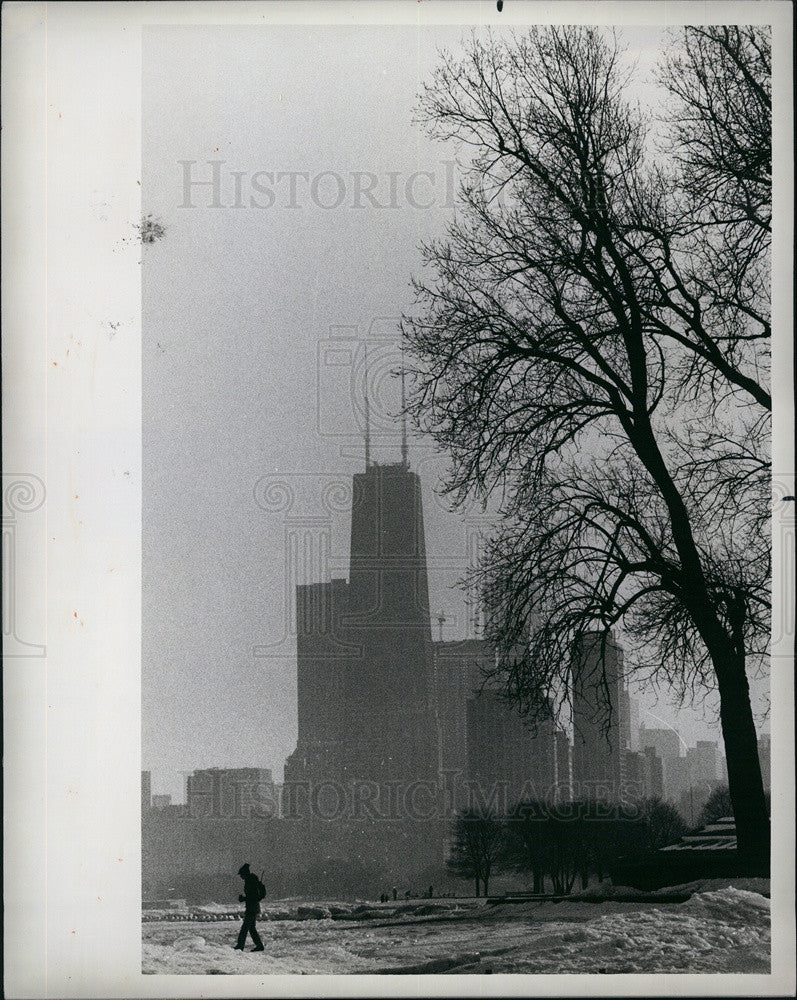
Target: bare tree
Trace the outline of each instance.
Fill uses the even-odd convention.
[[[677,101],[677,110],[672,123],[677,159],[684,169],[687,191],[704,220],[714,224],[748,222],[768,238],[771,227],[771,50],[769,29],[760,25],[687,26],[665,64],[662,81]]]
[[[464,810],[455,820],[447,867],[451,873],[460,878],[473,878],[475,882],[476,896],[480,896],[480,890],[483,886],[485,897],[488,893],[489,880],[493,869],[503,856],[505,835],[503,821],[496,815],[488,810]]]
[[[551,848],[549,829],[548,811],[543,801],[525,801],[516,804],[507,818],[506,859],[507,864],[519,872],[529,872],[532,876],[534,893],[541,894],[545,892],[545,875],[550,874],[551,864]]]
[[[545,28],[505,42],[472,40],[461,61],[447,55],[421,99],[420,113],[433,135],[465,144],[474,152],[457,215],[445,239],[423,247],[432,278],[416,282],[418,309],[403,322],[406,341],[415,362],[410,413],[452,456],[449,490],[455,502],[503,491],[502,519],[479,571],[488,606],[488,635],[499,647],[498,675],[523,712],[538,715],[550,701],[564,707],[571,651],[585,632],[621,626],[637,641],[639,665],[670,681],[682,696],[716,685],[740,850],[759,860],[768,857],[769,834],[746,669],[766,655],[769,611],[769,550],[765,533],[769,484],[768,297],[766,219],[761,200],[754,202],[754,220],[716,209],[731,197],[706,177],[698,212],[690,178],[701,167],[689,134],[688,90],[673,109],[674,147],[670,159],[648,164],[649,141],[640,112],[625,97],[629,81],[616,40],[592,28]],[[704,51],[708,63],[733,56],[720,44]],[[700,65],[686,33],[682,66]],[[731,246],[747,248],[742,260],[727,261],[722,255]],[[535,625],[526,656],[518,656],[533,614]],[[763,62],[752,67],[757,85],[766,68]],[[671,60],[669,74],[688,72]]]

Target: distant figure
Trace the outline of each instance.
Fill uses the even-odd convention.
[[[244,950],[247,934],[250,934],[255,947],[251,950],[255,952],[263,951],[264,947],[256,929],[256,921],[260,914],[260,903],[265,896],[265,888],[258,876],[251,872],[248,864],[243,864],[238,871],[239,876],[244,880],[244,892],[239,897],[239,902],[245,902],[245,913],[243,923],[238,936],[237,944],[233,947],[237,950]]]
[[[429,887],[429,898],[433,898],[433,887],[431,884]]]
[[[409,900],[411,895],[410,891],[408,888],[405,892],[405,899]]]
[[[397,899],[397,888],[395,885],[392,890],[392,897],[395,902]]]

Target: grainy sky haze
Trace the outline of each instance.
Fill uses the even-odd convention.
[[[419,242],[443,232],[455,198],[454,150],[431,142],[411,120],[416,94],[433,73],[438,46],[459,47],[464,29],[227,27],[146,28],[143,51],[143,205],[165,228],[164,238],[143,246],[144,422],[143,768],[153,769],[153,789],[181,795],[181,772],[204,766],[268,766],[281,778],[283,760],[296,746],[295,649],[289,631],[293,582],[307,582],[324,569],[316,557],[293,567],[286,553],[287,517],[325,518],[333,539],[327,571],[345,576],[348,512],[334,490],[362,468],[362,344],[368,341],[376,460],[398,460],[399,431],[390,417],[400,401],[394,379],[398,316],[413,303],[409,277],[420,270]],[[469,565],[465,525],[434,492],[446,462],[425,441],[412,441],[409,459],[423,479],[432,617],[445,613],[444,638],[465,637],[466,617],[462,595],[451,588]],[[652,106],[660,99],[652,74],[664,32],[638,28],[622,31],[639,74],[633,97]],[[678,712],[649,695],[647,725],[676,724],[686,741],[720,737],[710,713]],[[295,494],[287,509],[285,485]],[[301,530],[320,531],[317,520]]]

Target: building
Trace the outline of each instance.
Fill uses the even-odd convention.
[[[152,809],[156,811],[167,809],[172,805],[171,800],[171,794],[156,794],[152,796]]]
[[[441,759],[435,698],[435,684],[421,485],[418,475],[410,470],[404,446],[401,461],[392,465],[370,462],[367,437],[365,471],[353,475],[349,577],[296,586],[298,730],[297,747],[285,763],[281,813],[290,821],[313,831],[312,841],[328,843],[329,870],[350,871],[352,879],[378,879],[437,879],[443,870],[449,823],[437,801]]]
[[[348,581],[339,579],[297,586],[297,648],[298,746],[285,765],[285,785],[334,781],[345,784],[437,781],[439,760],[434,702],[432,645],[420,480],[405,461],[388,466],[367,462],[365,472],[354,474]]]
[[[623,755],[623,779],[624,801],[638,801],[642,799],[663,798],[663,762],[652,747],[648,747],[642,752],[628,752]]]
[[[622,802],[638,802],[646,797],[645,776],[645,759],[642,753],[630,751],[623,754],[623,775]]]
[[[648,747],[643,751],[644,765],[644,777],[646,797],[663,799],[664,795],[663,762],[653,748]]]
[[[640,744],[640,711],[639,702],[629,696],[629,724],[630,728],[629,743],[629,750],[632,752],[637,752],[644,749]]]
[[[325,871],[349,872],[350,884],[412,879],[434,883],[443,872],[450,821],[438,799],[441,755],[435,700],[434,661],[428,591],[421,484],[418,475],[410,470],[403,447],[401,463],[371,463],[366,447],[366,471],[353,475],[349,577],[296,586],[298,730],[297,746],[285,763],[281,815],[298,829],[296,835],[327,846],[319,849],[318,864],[327,864]]]
[[[680,803],[685,793],[687,793],[690,785],[688,763],[686,758],[676,754],[663,757],[663,773],[664,799],[674,804]]]
[[[763,734],[758,741],[758,751],[764,789],[768,793],[771,789],[771,746],[769,734]]]
[[[578,798],[595,798],[602,801],[619,802],[623,780],[623,756],[627,752],[630,740],[630,703],[623,675],[623,652],[609,633],[604,642],[602,631],[584,633],[574,648],[570,667],[573,715],[573,745],[572,768],[573,795]]]
[[[711,784],[716,783],[718,776],[718,747],[715,741],[698,741],[695,747],[687,750],[686,756],[690,781],[694,784],[703,783]]]
[[[463,783],[468,778],[468,752],[467,707],[468,701],[475,696],[484,681],[484,671],[494,664],[495,656],[492,648],[486,640],[471,639],[462,641],[434,642],[434,694],[439,746],[439,771],[442,779],[450,783],[454,778]]]
[[[554,735],[556,751],[556,779],[557,793],[556,797],[558,802],[566,802],[571,800],[572,796],[571,757],[572,748],[568,734],[563,729],[557,729]]]
[[[521,798],[560,801],[570,798],[570,745],[567,733],[555,727],[553,717],[532,723],[522,718],[517,709],[492,687],[486,672],[495,666],[495,650],[485,639],[434,643],[435,698],[440,748],[440,774],[450,788],[453,776],[458,775],[455,802],[460,807],[469,804],[466,784],[479,800],[486,803],[492,801],[510,807]]]
[[[279,815],[279,799],[270,768],[211,768],[194,771],[186,780],[186,808],[188,815],[194,818],[225,818],[274,817]]]
[[[150,811],[152,807],[151,778],[151,771],[141,771],[141,806],[142,816]]]
[[[474,804],[492,803],[501,812],[508,811],[521,800],[552,801],[556,800],[556,732],[553,718],[541,719],[533,726],[519,714],[518,710],[497,692],[485,689],[471,697],[467,703],[467,753],[469,790],[475,798]]]
[[[651,746],[662,760],[675,756],[680,756],[683,744],[679,735],[675,730],[668,728],[648,728],[643,725],[639,728],[638,737],[638,748],[642,751]]]

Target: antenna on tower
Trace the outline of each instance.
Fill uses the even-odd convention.
[[[365,377],[364,382],[365,390],[365,403],[364,407],[365,411],[365,467],[367,471],[370,466],[370,417],[368,387],[368,372],[367,349],[367,343],[365,349]]]
[[[409,464],[408,459],[407,424],[406,409],[405,371],[403,357],[403,344],[402,346],[401,388],[402,426],[402,439],[401,450],[402,464],[407,468]]]

